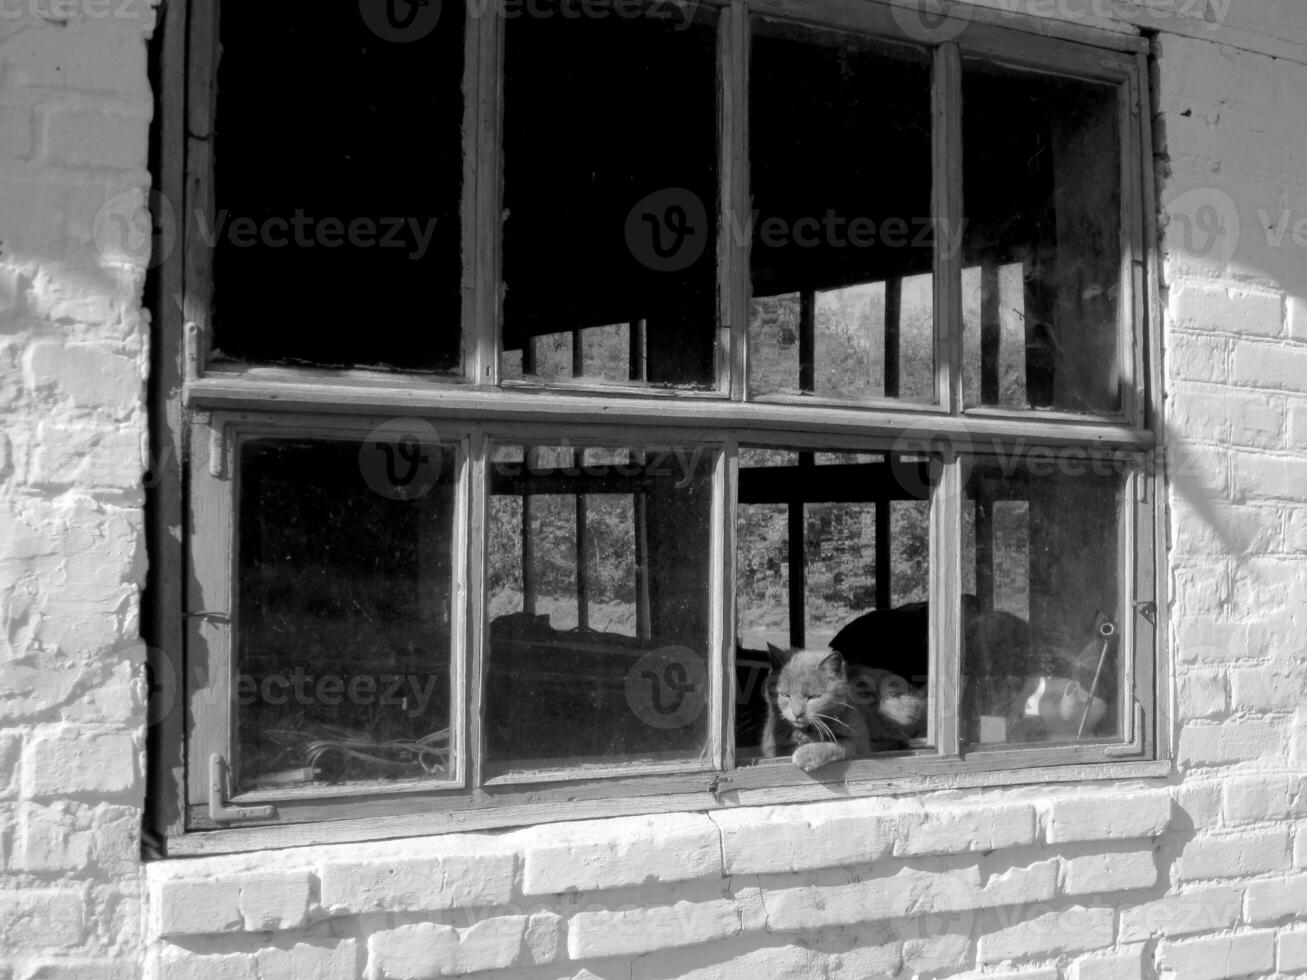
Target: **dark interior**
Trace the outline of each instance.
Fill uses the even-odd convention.
[[[225,357],[243,361],[391,367],[413,370],[454,371],[460,367],[460,202],[462,179],[463,6],[444,3],[434,30],[409,44],[383,40],[363,22],[358,4],[319,5],[223,3],[217,106],[213,146],[218,214],[207,219],[215,231],[213,345]],[[299,215],[309,247],[295,247],[294,230],[282,230]],[[271,232],[239,235],[241,218]],[[373,223],[357,226],[354,236],[346,234],[353,220]]]

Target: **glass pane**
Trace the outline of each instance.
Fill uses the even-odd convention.
[[[752,393],[797,392],[847,399],[896,398],[916,402],[934,402],[933,302],[932,291],[934,223],[931,219],[931,72],[927,54],[847,35],[758,20],[755,24],[751,78],[752,301],[749,329],[749,385]],[[893,146],[893,153],[868,148]]]
[[[612,383],[710,386],[715,383],[716,330],[717,124],[716,13],[707,9],[659,14],[579,17],[560,0],[543,0],[530,15],[506,20],[504,139],[505,220],[504,239],[503,377]]]
[[[645,445],[618,448],[500,445],[493,452],[488,561],[490,648],[485,710],[486,758],[500,771],[572,764],[699,759],[706,748],[710,611],[709,556],[712,470],[716,449]]]
[[[967,405],[1054,409],[1086,413],[1112,413],[1120,411],[1118,317],[1121,298],[1121,181],[1118,89],[1110,85],[1002,70],[968,62],[964,71],[964,176],[966,221],[964,237],[964,394]]]
[[[246,789],[319,781],[415,779],[450,775],[450,617],[454,450],[406,436],[362,442],[257,439],[241,446],[239,478],[239,607],[234,695],[239,786]]]
[[[198,216],[214,257],[213,337],[218,355],[249,361],[457,372],[460,365],[460,299],[464,12],[460,3],[411,6],[413,17],[390,23],[384,3],[326,5],[309,15],[293,4],[223,4],[214,144],[216,215]]]
[[[737,560],[737,748],[746,756],[761,752],[763,729],[770,706],[766,677],[771,668],[768,647],[840,650],[854,675],[865,668],[901,677],[920,706],[919,722],[897,746],[882,743],[879,748],[902,747],[925,734],[928,662],[928,621],[924,603],[929,587],[929,496],[932,477],[926,460],[877,454],[741,448],[736,535]],[[861,705],[871,729],[886,735],[875,700]]]
[[[1117,646],[1124,605],[1119,575],[1125,479],[1123,463],[1068,450],[1023,462],[976,460],[965,485],[963,558],[964,587],[973,590],[964,596],[963,737],[972,743],[1026,743],[1121,737],[1124,675]]]

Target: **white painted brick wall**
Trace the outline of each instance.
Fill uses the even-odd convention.
[[[145,564],[141,480],[149,465],[143,398],[147,352],[140,258],[96,249],[93,218],[115,194],[144,195],[150,111],[145,55],[154,15],[142,2],[75,0],[66,19],[40,3],[7,4],[0,19],[0,750],[0,980],[352,980],[407,980],[467,974],[516,980],[927,976],[1021,980],[1196,979],[1307,973],[1307,647],[1307,243],[1294,238],[1307,207],[1307,7],[1296,0],[1015,4],[1115,29],[1136,20],[1158,29],[1159,193],[1167,208],[1230,200],[1240,243],[1232,258],[1191,248],[1177,219],[1164,226],[1165,369],[1172,459],[1170,598],[1178,744],[1176,776],[1151,784],[1067,786],[866,799],[604,821],[366,845],[340,845],[145,865],[138,858],[145,726],[138,619]]]

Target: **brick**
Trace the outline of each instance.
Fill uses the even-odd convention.
[[[1181,718],[1209,718],[1223,716],[1229,712],[1230,705],[1225,672],[1217,670],[1199,670],[1182,673],[1179,678],[1179,709]]]
[[[1176,625],[1177,643],[1179,659],[1182,664],[1225,664],[1248,656],[1248,628],[1244,624],[1220,621],[1200,616],[1187,616]]]
[[[1307,298],[1290,294],[1286,299],[1286,332],[1290,338],[1300,341],[1307,341]]]
[[[1276,757],[1281,747],[1281,730],[1274,722],[1257,720],[1233,720],[1214,725],[1187,724],[1181,730],[1177,752],[1177,760],[1182,768],[1218,765]]]
[[[1225,980],[1229,978],[1266,975],[1274,971],[1275,953],[1274,932],[1266,931],[1227,936],[1160,943],[1156,957],[1160,976],[1166,980]]]
[[[1245,918],[1251,925],[1266,925],[1292,918],[1307,917],[1307,876],[1301,875],[1282,879],[1252,882],[1247,887],[1245,906]]]
[[[1296,825],[1294,833],[1294,867],[1300,869],[1307,868],[1307,822],[1301,822]]]
[[[126,169],[145,167],[148,127],[148,118],[68,108],[47,110],[44,123],[44,152],[49,160],[69,166]]]
[[[1307,459],[1288,456],[1276,456],[1238,452],[1234,454],[1234,490],[1241,499],[1254,500],[1301,500],[1301,488],[1307,484]]]
[[[88,827],[80,827],[69,806],[64,803],[51,806],[23,806],[19,813],[18,830],[10,863],[15,870],[38,872],[77,872],[85,870],[90,862],[93,843],[93,836]]]
[[[59,798],[80,794],[123,794],[139,792],[139,749],[131,735],[113,732],[99,732],[64,728],[38,735],[28,741],[23,764],[23,794],[30,799]]]
[[[320,945],[298,942],[286,949],[278,948],[262,949],[255,955],[259,980],[300,980],[311,977],[315,980],[355,980],[359,975],[359,957],[357,940],[341,939],[333,945]]]
[[[726,875],[792,872],[870,864],[888,856],[905,818],[899,813],[879,813],[883,806],[879,801],[860,800],[849,803],[842,802],[793,807],[745,808],[712,814],[710,818],[720,831]]]
[[[356,861],[328,860],[320,869],[321,905],[332,911],[434,911],[462,907],[506,904],[512,898],[517,862],[514,853],[459,839],[446,841],[442,854],[419,858],[390,857]]]
[[[721,878],[722,874],[722,840],[713,822],[701,815],[664,814],[550,828],[529,836],[524,846],[522,891],[528,896],[629,887],[649,883]]]
[[[1143,961],[1146,949],[1142,946],[1137,946],[1130,950],[1105,956],[1085,957],[1074,961],[1070,966],[1067,973],[1067,980],[1142,980],[1144,973]]]
[[[1225,823],[1232,826],[1280,820],[1297,813],[1303,785],[1303,777],[1275,776],[1264,776],[1233,779],[1224,784],[1222,792],[1222,816]]]
[[[1223,887],[1173,894],[1154,901],[1121,909],[1119,940],[1124,943],[1140,942],[1155,937],[1175,937],[1222,931],[1233,927],[1240,919],[1243,900],[1243,890]]]
[[[86,900],[80,892],[61,889],[25,888],[21,890],[0,892],[0,948],[17,949],[32,952],[76,947],[83,942],[87,929]]]
[[[567,950],[571,959],[645,954],[658,950],[720,941],[740,934],[742,927],[741,912],[735,901],[727,899],[700,902],[677,901],[671,904],[579,912],[568,919]]]
[[[145,455],[140,433],[135,426],[107,427],[62,424],[58,422],[43,421],[38,424],[29,480],[32,486],[53,489],[77,486],[83,489],[139,489],[146,469]]]
[[[795,887],[770,889],[765,894],[768,932],[795,932],[884,920],[926,918],[932,931],[967,932],[973,911],[987,904],[977,867],[956,869],[948,874],[903,867],[891,875],[864,878],[846,873],[826,872],[813,876],[807,884]]]
[[[1110,909],[1073,906],[1063,910],[1047,912],[981,936],[977,946],[977,962],[985,966],[1008,960],[1051,957],[1069,953],[1097,950],[1112,945],[1114,937],[1114,912]]]
[[[462,929],[437,923],[426,922],[404,925],[374,933],[368,938],[369,976],[381,980],[430,980],[434,978],[508,968],[517,963],[522,955],[522,941],[527,921],[523,914],[488,918]]]
[[[239,884],[229,880],[176,879],[157,881],[152,884],[152,899],[150,903],[156,917],[155,929],[161,937],[239,931],[244,924],[239,905]]]
[[[1160,836],[1169,827],[1172,811],[1172,799],[1166,790],[1120,795],[1106,793],[1053,800],[1048,810],[1047,837],[1049,843],[1069,843],[1087,841],[1151,838]]]
[[[1307,445],[1307,406],[1295,406],[1290,413],[1289,434],[1290,444],[1298,446]]]
[[[34,390],[53,388],[66,396],[78,407],[104,410],[116,418],[122,418],[142,403],[144,391],[144,372],[136,360],[87,344],[67,345],[50,342],[40,342],[30,346],[26,359],[27,384]]]
[[[1265,389],[1278,389],[1302,393],[1307,391],[1307,349],[1270,344],[1239,343],[1234,346],[1232,375],[1235,382]]]
[[[33,121],[30,109],[24,106],[0,106],[0,155],[16,159],[24,159],[30,156],[32,149],[32,141]]]
[[[1195,285],[1186,285],[1172,295],[1171,304],[1172,320],[1177,327],[1258,336],[1278,336],[1281,332],[1284,308],[1282,294],[1262,293],[1224,288],[1208,288]]]
[[[1307,929],[1289,932],[1281,932],[1277,938],[1276,969],[1282,973],[1307,972]]]
[[[19,84],[36,88],[62,89],[144,96],[146,92],[146,44],[138,31],[104,31],[98,22],[72,25],[58,31],[28,32],[6,45],[7,68],[13,71]],[[112,0],[108,8],[115,23],[147,29],[152,19],[147,8],[138,2],[127,4]]]
[[[1230,673],[1232,703],[1235,710],[1257,711],[1288,710],[1297,709],[1307,695],[1307,679],[1299,672],[1262,667],[1234,668]]]
[[[1062,890],[1065,894],[1074,896],[1091,895],[1107,895],[1122,891],[1152,888],[1158,883],[1159,874],[1152,850],[1140,852],[1097,854],[1065,859],[1064,865],[1064,881]]]
[[[96,960],[60,957],[56,958],[45,958],[28,962],[18,976],[18,980],[140,980],[141,972],[140,964],[134,959],[118,959]],[[0,977],[6,976],[0,972]]]
[[[16,732],[0,733],[0,800],[17,795],[19,776],[19,763],[22,751],[22,737]]]
[[[1286,828],[1261,832],[1196,839],[1187,843],[1176,864],[1178,878],[1182,881],[1244,877],[1287,870],[1290,866],[1288,833]]]
[[[203,955],[190,949],[167,945],[160,950],[156,980],[259,980],[256,956],[246,953],[234,953],[218,955]]]
[[[241,876],[235,880],[239,888],[238,905],[246,930],[255,931],[296,929],[306,924],[313,885],[307,872],[290,874],[259,876],[255,875]]]
[[[1005,805],[980,808],[942,807],[928,809],[922,822],[909,825],[906,838],[895,842],[893,853],[898,857],[989,851],[1029,846],[1035,843],[1037,822],[1034,807],[1027,805]]]
[[[1222,382],[1228,380],[1230,373],[1229,367],[1232,345],[1229,339],[1222,337],[1195,333],[1185,330],[1175,330],[1168,334],[1167,366],[1171,378],[1204,382]]]

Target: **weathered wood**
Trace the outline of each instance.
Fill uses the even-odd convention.
[[[930,527],[930,618],[929,652],[930,702],[928,739],[944,759],[959,756],[959,718],[961,713],[963,632],[961,603],[962,591],[961,545],[962,541],[962,462],[956,454],[948,453],[939,480],[933,488]]]
[[[319,814],[276,826],[242,827],[186,834],[171,841],[170,856],[188,857],[509,828],[554,822],[673,812],[709,812],[741,806],[779,805],[863,796],[886,796],[950,791],[974,787],[1022,786],[1099,781],[1116,783],[1121,792],[1157,784],[1172,773],[1169,761],[1111,761],[1035,767],[1029,761],[1037,752],[1010,752],[1005,754],[977,753],[973,768],[913,775],[894,770],[875,759],[831,766],[830,781],[821,781],[797,769],[787,760],[775,760],[728,774],[704,773],[688,777],[656,777],[604,784],[602,798],[589,798],[570,787],[559,787],[557,799],[532,803],[540,795],[531,789],[512,793],[487,793],[463,808],[447,801],[435,808],[429,795],[394,799],[385,813],[331,820]]]
[[[718,226],[718,278],[719,300],[718,389],[738,401],[747,397],[747,339],[750,311],[750,249],[751,245],[748,130],[748,81],[749,11],[745,0],[733,0],[719,18],[719,59],[720,211]]]
[[[465,284],[462,321],[465,375],[478,384],[498,385],[502,351],[500,285],[502,270],[502,146],[500,137],[503,98],[501,75],[503,52],[503,22],[498,5],[491,5],[469,19],[465,44],[465,133],[472,134],[464,148],[463,235]]]
[[[185,648],[185,554],[182,536],[185,508],[182,473],[186,442],[186,428],[180,396],[184,381],[183,253],[175,248],[159,265],[150,302],[155,312],[151,322],[149,387],[151,463],[146,488],[147,511],[146,542],[150,558],[142,607],[142,632],[147,644],[147,666],[151,682],[147,747],[150,763],[146,771],[146,829],[160,839],[182,832],[186,797],[186,721],[184,709]],[[185,194],[187,4],[173,1],[158,7],[159,59],[154,82],[160,103],[151,138],[161,199],[176,209]]]
[[[960,53],[957,44],[943,44],[935,52],[932,95],[933,137],[933,212],[936,222],[933,294],[935,331],[935,400],[952,414],[962,410],[961,379],[963,321],[961,249],[950,248],[954,230],[964,227],[963,193],[962,70]]]

